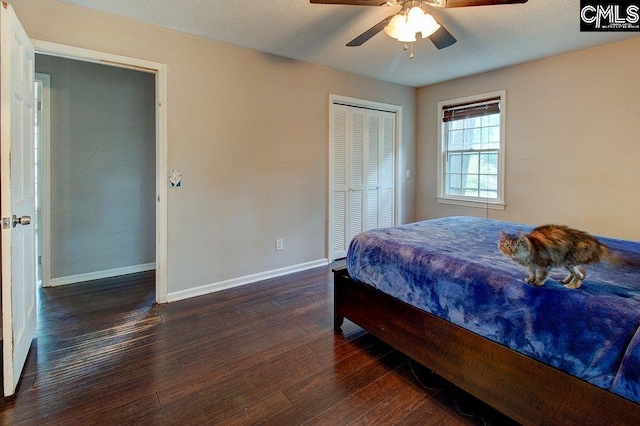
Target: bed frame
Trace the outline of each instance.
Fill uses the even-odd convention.
[[[334,329],[340,333],[344,318],[348,319],[449,381],[522,424],[577,424],[640,425],[640,405],[591,384],[533,359],[394,298],[372,287],[351,279],[345,267],[334,269]]]

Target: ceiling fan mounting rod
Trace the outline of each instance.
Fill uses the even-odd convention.
[[[422,0],[421,2],[434,7],[443,8],[446,6],[447,0]]]
[[[446,6],[446,0],[396,0],[394,1],[388,1],[387,4],[389,6],[401,5],[403,10],[408,9],[412,7],[417,6],[421,7],[422,4],[426,4],[426,5],[434,7],[443,8]]]

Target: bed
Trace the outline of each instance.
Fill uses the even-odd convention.
[[[473,217],[448,217],[390,228],[372,230],[357,235],[350,244],[345,267],[334,270],[335,328],[339,332],[345,317],[443,377],[522,424],[640,424],[640,270],[632,267],[615,267],[604,263],[587,266],[587,276],[581,288],[576,290],[566,289],[559,281],[566,276],[566,271],[552,270],[544,287],[534,287],[525,283],[526,270],[501,254],[497,248],[498,232],[515,233],[532,229],[523,225]],[[640,243],[600,237],[604,244],[628,257],[640,259]]]

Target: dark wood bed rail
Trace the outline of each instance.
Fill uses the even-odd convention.
[[[640,405],[563,372],[389,296],[372,287],[351,279],[345,268],[334,269],[334,327],[338,332],[345,317],[372,334],[466,391],[522,424],[579,425],[640,425]]]

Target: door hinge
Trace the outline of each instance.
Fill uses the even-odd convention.
[[[9,229],[11,225],[11,218],[7,217],[3,217],[5,218],[2,218],[2,228],[5,229]]]
[[[43,102],[39,101],[37,103],[37,109],[38,111],[42,111],[42,103]]]

